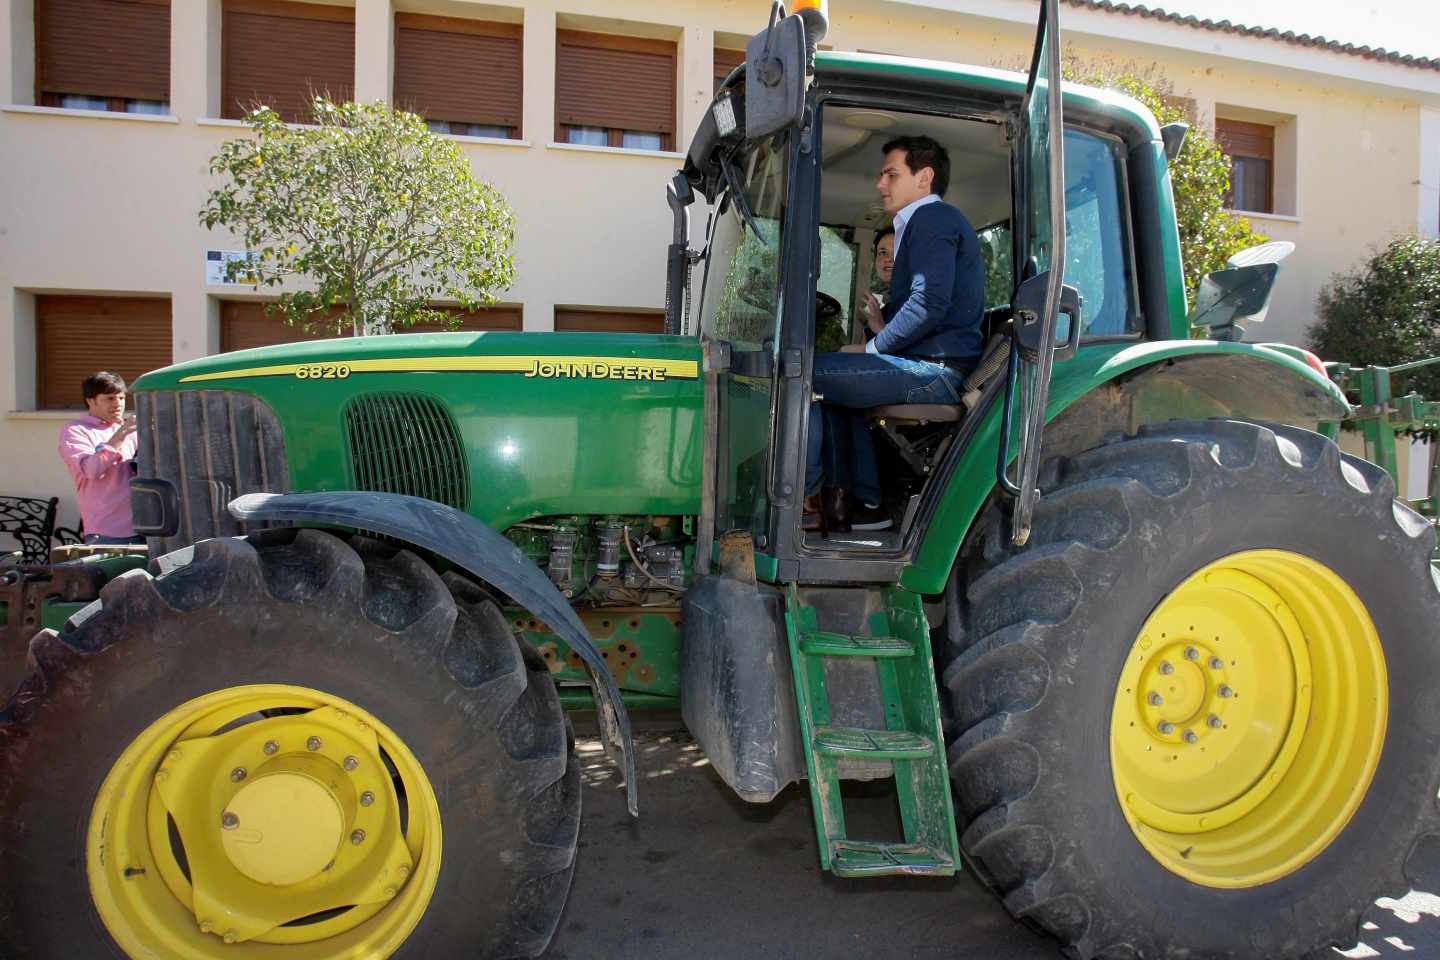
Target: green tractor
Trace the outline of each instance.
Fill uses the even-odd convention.
[[[821,865],[841,877],[952,876],[967,862],[1013,913],[1082,958],[1298,957],[1356,940],[1360,912],[1380,894],[1404,892],[1413,853],[1439,832],[1440,652],[1432,525],[1399,503],[1388,475],[1313,430],[1350,412],[1317,360],[1292,349],[1187,337],[1192,318],[1221,327],[1267,298],[1273,263],[1222,272],[1201,317],[1188,314],[1167,165],[1184,139],[1127,98],[1059,83],[1057,2],[1044,0],[1031,75],[813,49],[825,20],[814,4],[771,23],[721,88],[668,192],[677,227],[669,262],[668,335],[509,333],[412,335],[313,342],[204,358],[145,375],[135,386],[143,448],[132,501],[150,556],[80,561],[12,576],[0,676],[15,682],[0,718],[0,952],[9,957],[312,958],[539,955],[556,929],[575,865],[581,789],[566,709],[591,709],[638,812],[628,710],[677,706],[719,776],[745,800],[762,804],[801,779],[809,785]],[[871,184],[881,141],[899,132],[929,135],[948,147],[959,172],[949,194],[992,250],[987,354],[961,406],[889,406],[869,413],[894,455],[887,474],[888,531],[803,530],[804,455],[817,329],[848,320],[877,218]],[[892,782],[903,836],[852,836],[846,826],[843,780]],[[687,210],[698,193],[712,211],[700,254],[691,251]]]

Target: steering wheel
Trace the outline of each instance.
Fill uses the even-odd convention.
[[[815,296],[815,314],[817,323],[838,319],[841,315],[842,309],[840,302],[832,296],[817,290]]]

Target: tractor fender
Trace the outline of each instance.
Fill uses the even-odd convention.
[[[1345,420],[1351,410],[1340,388],[1290,350],[1257,344],[1208,341],[1159,341],[1146,343],[1092,346],[1055,367],[1042,443],[1043,459],[1073,454],[1099,445],[1107,435],[1133,433],[1143,425],[1174,419],[1234,418],[1283,423],[1314,429],[1319,421]],[[985,503],[998,493],[994,473],[1000,438],[1001,405],[997,389],[964,449],[949,466],[949,474],[928,521],[913,563],[902,574],[901,585],[922,594],[938,594],[943,590],[961,546]]]
[[[500,590],[542,620],[578,654],[590,674],[604,748],[624,772],[629,812],[638,817],[635,759],[630,726],[620,690],[576,613],[542,570],[504,536],[471,515],[425,498],[360,490],[287,494],[253,493],[236,498],[228,503],[228,511],[239,520],[326,524],[385,535],[430,551]]]

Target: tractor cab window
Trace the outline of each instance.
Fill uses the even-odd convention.
[[[983,228],[977,231],[985,264],[985,305],[987,312],[1009,307],[1015,285],[1013,262],[1013,236],[1009,220]]]
[[[774,337],[779,302],[781,253],[788,156],[786,135],[780,134],[730,159],[730,188],[722,195],[704,273],[701,310],[702,332],[710,339],[759,344]]]
[[[1136,299],[1123,197],[1123,170],[1120,145],[1114,140],[1071,128],[1065,133],[1066,248],[1065,282],[1076,287],[1083,299],[1082,337],[1099,338],[1140,334],[1140,318],[1135,306]]]

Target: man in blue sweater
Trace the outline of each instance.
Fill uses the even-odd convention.
[[[964,379],[978,363],[983,347],[980,327],[984,308],[984,263],[976,233],[964,215],[941,199],[949,183],[949,157],[944,147],[929,137],[899,137],[883,145],[884,163],[877,185],[885,211],[894,217],[895,259],[888,301],[882,309],[868,296],[864,307],[872,329],[883,321],[880,331],[866,345],[847,344],[840,353],[816,353],[813,371],[814,391],[822,397],[829,416],[822,416],[820,404],[811,403],[808,435],[805,527],[818,529],[827,517],[833,528],[884,529],[892,523],[881,504],[881,491],[863,479],[876,477],[874,444],[859,411],[876,406],[907,403],[958,404]],[[853,478],[862,478],[862,489],[854,490],[858,504],[851,514],[849,500]],[[822,451],[829,451],[828,464],[822,464]]]

